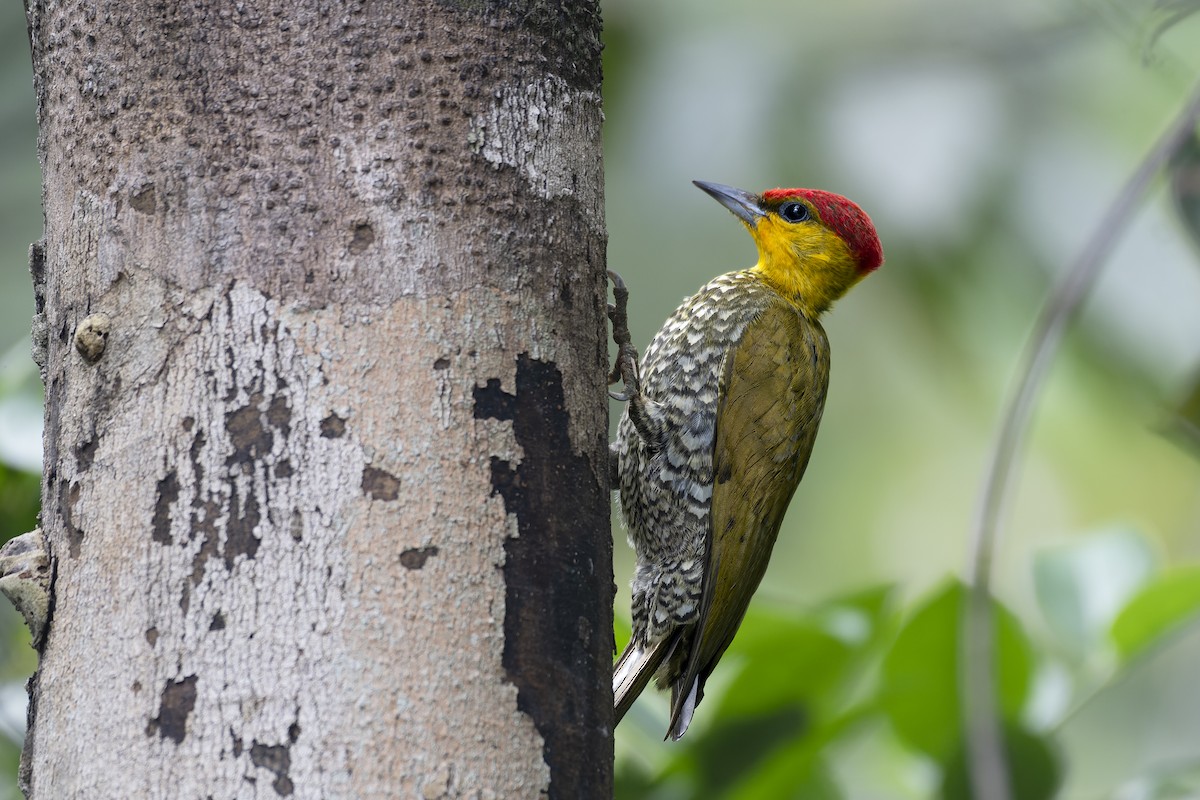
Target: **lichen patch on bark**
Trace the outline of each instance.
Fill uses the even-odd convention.
[[[473,144],[490,163],[516,168],[536,194],[547,199],[570,195],[579,200],[583,209],[597,208],[601,203],[603,190],[599,161],[569,149],[594,140],[598,134],[601,117],[596,112],[600,101],[596,92],[575,90],[563,79],[550,75],[544,79],[510,87],[500,92],[489,112],[477,119],[471,135]],[[534,135],[527,137],[514,137],[509,134],[514,128],[528,131]],[[603,219],[595,217],[588,221],[596,230],[603,230]]]

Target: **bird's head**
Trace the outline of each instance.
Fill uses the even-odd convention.
[[[813,189],[773,189],[758,195],[720,184],[696,181],[696,185],[720,202],[746,225],[756,242],[759,257],[755,268],[773,288],[798,307],[815,314],[821,313],[866,275],[879,267],[883,260],[882,248],[873,224],[859,206],[840,195]]]

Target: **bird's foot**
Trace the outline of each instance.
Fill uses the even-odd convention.
[[[610,269],[607,274],[613,283],[614,303],[608,304],[608,316],[612,326],[612,338],[618,349],[617,357],[608,377],[608,384],[623,383],[624,392],[608,392],[613,399],[623,402],[630,401],[640,393],[639,358],[637,350],[632,343],[628,323],[627,306],[629,291],[621,276]]]
[[[608,305],[608,314],[613,330],[612,337],[618,348],[616,360],[608,378],[609,385],[621,381],[625,387],[623,392],[609,392],[610,397],[621,402],[628,402],[627,414],[639,435],[651,452],[655,452],[662,446],[663,432],[661,413],[656,404],[644,396],[641,391],[639,357],[637,349],[633,346],[628,325],[627,306],[629,292],[622,278],[615,272],[610,270],[608,274],[614,285],[614,303]]]

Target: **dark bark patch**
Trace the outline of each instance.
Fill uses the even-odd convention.
[[[565,80],[574,87],[586,91],[596,91],[601,79],[601,45],[599,33],[601,29],[599,4],[593,0],[576,3],[520,3],[519,24],[534,35],[539,54],[551,73]]]
[[[159,637],[159,633],[156,627],[151,627],[145,630],[145,636],[146,640],[151,647],[154,647]]]
[[[261,540],[253,534],[260,521],[260,513],[258,501],[253,491],[246,497],[243,505],[235,483],[230,483],[230,494],[229,518],[226,527],[226,538],[224,552],[224,560],[227,569],[232,570],[236,557],[243,554],[250,559],[255,558]]]
[[[398,500],[400,485],[400,479],[384,470],[371,466],[366,466],[363,471],[361,485],[364,494],[376,500],[388,502]]]
[[[289,459],[283,459],[274,465],[273,470],[274,476],[278,479],[285,479],[289,478],[295,473]]]
[[[85,472],[91,468],[98,445],[98,439],[92,438],[76,446],[75,451],[77,472]]]
[[[506,593],[504,664],[509,680],[518,688],[518,708],[532,718],[545,743],[544,757],[551,770],[550,798],[593,796],[608,783],[606,760],[596,755],[611,751],[612,710],[608,674],[613,643],[609,616],[613,587],[605,550],[612,545],[607,533],[609,498],[586,457],[572,452],[561,373],[556,365],[521,354],[517,361],[515,395],[504,394],[497,379],[475,390],[475,418],[509,419],[524,456],[518,467],[495,456],[491,461],[492,490],[503,498],[507,512],[516,516],[520,536],[506,540],[504,573]]]
[[[149,184],[131,193],[130,202],[130,206],[135,210],[141,213],[152,214],[156,212],[156,191],[153,184]]]
[[[35,309],[35,314],[43,314],[45,310],[45,286],[46,282],[45,267],[45,244],[44,239],[31,243],[29,250],[29,269],[31,274],[34,291]]]
[[[331,439],[340,438],[345,434],[346,428],[346,420],[335,413],[332,413],[320,422],[320,433],[321,437]]]
[[[251,403],[226,414],[225,426],[234,448],[234,453],[228,457],[226,463],[230,465],[248,463],[271,451],[273,444],[273,434],[263,423],[261,415],[255,404]]]
[[[74,510],[81,493],[81,488],[79,482],[71,482],[68,486],[67,482],[59,482],[58,491],[61,511],[65,532],[67,536],[69,553],[72,559],[79,556],[84,536],[84,531],[74,524]]]
[[[272,786],[279,796],[290,796],[293,792],[294,786],[289,776],[290,768],[290,745],[265,745],[253,740],[250,750],[250,757],[254,766],[269,770],[276,776]]]
[[[502,390],[500,380],[495,377],[487,380],[485,387],[475,387],[473,391],[474,408],[473,413],[474,418],[479,419],[493,418],[500,420],[512,420],[514,416],[516,397]]]
[[[356,255],[365,252],[374,242],[376,237],[372,226],[366,222],[360,222],[353,225],[352,235],[348,247],[350,253]]]
[[[219,611],[214,614],[209,627],[209,631],[218,631],[226,629],[226,623],[225,618],[222,612]]]
[[[173,537],[171,531],[170,508],[179,499],[180,487],[176,470],[171,470],[166,476],[157,482],[155,507],[152,519],[152,539],[156,542],[168,546],[173,545]]]
[[[194,472],[194,484],[198,486],[202,485],[204,480],[205,470],[200,458],[201,453],[207,442],[207,438],[203,429],[198,429],[195,434],[192,443],[189,448],[189,459]],[[192,502],[194,503],[198,502],[198,498]]]
[[[215,520],[222,510],[220,504],[210,499],[202,502],[198,499],[193,505],[194,509],[191,515],[190,537],[193,541],[198,535],[202,536],[201,546],[192,559],[193,563],[191,581],[193,586],[198,586],[203,579],[208,560],[217,554],[219,540]]]
[[[282,436],[287,439],[290,434],[291,408],[285,395],[277,394],[272,399],[266,411],[266,418],[270,425],[281,432]]]
[[[493,488],[493,492],[500,494],[507,500],[508,496],[512,495],[519,490],[519,475],[512,467],[511,462],[492,456],[490,462],[491,483]],[[508,507],[506,503],[506,511]]]
[[[448,369],[450,362],[448,358],[440,357],[436,359],[433,365],[433,369],[438,371]]]
[[[436,546],[427,546],[425,547],[408,549],[402,552],[399,558],[401,564],[406,568],[412,570],[417,570],[422,569],[428,559],[433,556],[437,555],[439,551]]]
[[[161,739],[168,739],[180,745],[186,737],[186,722],[195,705],[197,694],[196,686],[198,678],[195,674],[176,681],[169,681],[165,684],[160,701],[160,710],[158,716],[151,719],[147,725],[146,734],[152,737],[156,731]]]

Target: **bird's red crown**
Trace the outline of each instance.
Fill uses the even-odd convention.
[[[763,193],[762,197],[765,202],[773,204],[797,197],[805,199],[814,207],[823,223],[840,235],[857,259],[862,275],[871,272],[880,266],[883,260],[882,247],[874,226],[867,214],[855,203],[840,195],[820,190],[793,188],[776,188]]]

